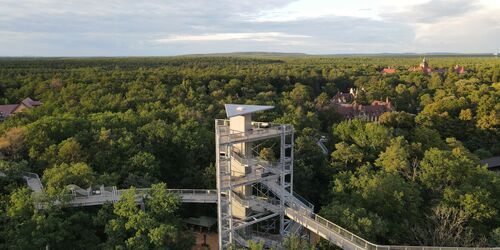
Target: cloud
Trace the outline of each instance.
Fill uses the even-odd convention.
[[[498,51],[500,47],[497,41],[500,40],[500,6],[499,2],[492,2],[488,0],[479,1],[465,0],[432,0],[422,4],[410,6],[401,11],[384,13],[381,16],[388,21],[406,23],[414,30],[414,38],[411,43],[415,52],[461,52],[465,53],[490,52]]]
[[[221,0],[203,1],[205,0],[188,0],[184,1],[170,0],[147,0],[143,1],[127,0],[97,0],[75,1],[49,0],[0,0],[2,7],[0,10],[0,15],[3,20],[23,17],[27,17],[40,14],[49,18],[54,15],[92,16],[93,17],[115,15],[131,15],[149,17],[156,15],[193,16],[197,16],[209,14],[223,14],[228,17],[234,13],[254,12],[264,9],[281,7],[295,0],[265,0],[243,1]]]
[[[248,1],[214,0],[210,1],[200,0],[146,0],[142,1],[130,0],[97,0],[75,1],[53,0],[0,0],[0,30],[7,31],[42,32],[53,32],[57,33],[72,32],[139,32],[152,32],[175,33],[192,30],[192,27],[205,27],[207,34],[213,28],[217,28],[241,19],[243,15],[258,12],[264,9],[282,7],[294,0],[262,0]]]
[[[154,42],[161,43],[181,42],[188,41],[195,41],[199,42],[208,41],[222,41],[237,40],[260,41],[275,41],[282,38],[306,38],[310,36],[302,35],[294,35],[286,34],[278,32],[255,32],[253,33],[220,33],[212,34],[190,35],[171,35],[167,37],[153,40]]]
[[[485,9],[469,13],[458,18],[450,18],[432,23],[424,23],[415,25],[416,34],[414,43],[423,51],[426,48],[431,48],[435,51],[456,51],[472,53],[479,52],[495,52],[500,50],[500,45],[498,42],[500,39],[500,17],[496,14],[500,12],[500,9]]]
[[[256,50],[261,51],[303,52],[316,54],[337,53],[362,53],[377,52],[398,51],[405,47],[414,37],[413,32],[405,25],[361,18],[329,16],[325,17],[283,22],[279,21],[259,22],[236,22],[223,28],[232,32],[216,33],[201,33],[163,36],[153,39],[153,45],[160,47],[164,46],[170,48],[175,47],[187,53],[208,53],[207,51],[223,52]],[[238,30],[243,32],[233,32]]]
[[[500,40],[498,27],[500,6],[497,0],[414,0],[410,3],[397,0],[361,0],[351,1],[329,0],[260,0],[250,1],[216,0],[209,1],[201,0],[88,0],[84,1],[42,0],[0,0],[0,55],[79,56],[173,55],[191,53],[201,53],[243,51],[269,51],[300,52],[320,54],[335,53],[350,53],[431,51],[484,52],[498,49],[494,42]]]
[[[477,1],[467,0],[432,0],[425,3],[412,6],[403,11],[397,12],[391,12],[382,14],[382,17],[389,20],[396,21],[401,21],[413,23],[430,23],[453,17],[459,17],[470,12],[480,9],[480,5]]]

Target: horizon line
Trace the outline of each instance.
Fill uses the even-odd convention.
[[[0,55],[0,58],[125,58],[156,57],[172,57],[195,56],[207,56],[228,55],[249,54],[247,55],[256,54],[279,54],[291,56],[295,55],[298,56],[366,56],[389,55],[398,55],[419,56],[423,55],[434,56],[446,56],[455,55],[472,56],[476,55],[487,56],[489,55],[494,56],[498,56],[499,52],[473,52],[469,53],[463,52],[387,52],[365,53],[315,53],[293,52],[262,51],[239,51],[237,52],[224,52],[202,53],[175,54],[173,55],[90,55],[86,56],[82,55],[51,55],[47,56],[33,55],[25,55],[7,56]]]

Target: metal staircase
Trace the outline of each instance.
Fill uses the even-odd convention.
[[[258,241],[262,240],[268,245],[276,237],[281,239],[285,234],[285,229],[290,229],[289,224],[291,223],[284,213],[285,197],[293,191],[293,129],[291,125],[279,125],[267,123],[252,122],[251,117],[252,113],[272,108],[268,106],[244,105],[226,105],[226,110],[229,120],[215,120],[216,140],[216,163],[218,202],[219,234],[219,249],[226,249],[231,245],[238,244],[243,246],[241,239]],[[254,155],[254,146],[266,141],[279,145],[279,160],[275,162],[266,161]],[[267,181],[274,183],[275,192],[270,192],[263,183]]]

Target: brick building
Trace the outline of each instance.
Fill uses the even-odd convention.
[[[343,118],[347,120],[356,119],[356,118],[368,121],[378,121],[379,117],[384,113],[393,111],[393,107],[391,103],[387,97],[385,101],[374,100],[370,105],[363,105],[356,103],[356,98],[358,91],[351,88],[349,93],[338,92],[330,101],[329,106],[334,108],[336,112],[340,114]]]

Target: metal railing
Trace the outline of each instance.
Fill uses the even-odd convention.
[[[259,129],[258,129],[246,132],[242,132],[232,133],[220,136],[220,142],[221,144],[233,142],[247,141],[256,140],[262,139],[274,136],[278,136],[283,132],[282,127],[271,127],[273,128]]]
[[[234,142],[245,141],[257,140],[279,135],[284,132],[287,133],[291,133],[293,130],[293,126],[289,124],[283,124],[285,125],[268,123],[257,122],[253,122],[252,126],[253,130],[245,132],[233,130],[230,129],[228,120],[218,120],[216,121],[219,137],[219,143],[222,144]]]
[[[251,205],[249,200],[248,199],[244,199],[237,193],[232,191],[230,192],[234,192],[232,194],[232,198],[238,202],[236,203],[238,203],[244,207],[250,207]]]
[[[85,190],[78,187],[81,190],[86,192],[80,192],[72,191],[72,194],[58,195],[59,202],[64,201],[73,206],[83,206],[100,205],[106,202],[111,202],[113,203],[119,201],[123,193],[131,189],[116,189],[116,187],[106,187],[102,186],[98,189],[94,190],[89,189]],[[176,195],[180,197],[182,202],[203,203],[217,203],[217,191],[209,189],[167,189],[168,193]],[[135,198],[136,202],[141,202],[151,189],[149,188],[137,188],[135,191]],[[37,194],[37,197],[41,197],[42,193]]]
[[[206,201],[211,201],[216,202],[217,192],[216,190],[206,189],[167,189],[168,193],[177,195],[184,201],[194,201],[198,200],[208,202]],[[118,200],[124,192],[130,189],[122,189],[120,190],[116,190],[110,193],[106,192],[100,194],[109,197],[114,197],[113,201],[114,200]],[[144,197],[152,189],[148,188],[136,188],[136,195],[140,197]]]
[[[257,205],[270,210],[277,210],[279,209],[280,201],[275,199],[270,199],[266,197],[253,196],[248,196],[245,198],[240,197],[240,195],[234,192],[232,196],[235,201],[241,205],[245,207],[253,207]]]
[[[301,204],[301,207],[312,213],[314,209],[314,205],[312,204],[302,197],[294,192],[293,194],[292,194],[287,191],[285,191],[291,199],[289,200],[285,200],[285,203],[294,204]],[[269,181],[265,181],[264,183],[271,191],[277,195],[281,195],[281,192],[279,184],[270,180]]]
[[[29,172],[25,172],[24,171],[23,176],[25,176],[29,178],[34,178],[40,180],[39,175],[35,173]]]
[[[280,164],[281,163],[277,162],[267,161],[262,159],[259,157],[253,157],[249,158],[243,157],[238,153],[234,152],[232,154],[231,152],[231,157],[239,164],[243,166],[252,166],[261,167],[270,172],[275,173],[279,172],[282,170],[279,168]]]
[[[225,176],[222,181],[222,185],[221,188],[226,189],[231,187],[235,187],[244,185],[248,185],[262,180],[277,178],[278,176],[268,172],[263,171],[263,169],[255,169],[255,170],[248,174],[241,176],[235,177],[237,176]]]
[[[278,127],[283,125],[281,124],[269,122],[264,122],[252,121],[251,124],[252,128],[265,128]],[[228,119],[216,119],[216,125],[220,127],[229,127],[230,125],[230,120]],[[290,124],[289,126],[291,126]]]
[[[237,162],[241,165],[244,166],[253,166],[258,161],[254,158],[245,158],[241,156],[237,153],[233,151],[231,154],[231,157]]]
[[[294,191],[293,193],[293,197],[294,197],[300,201],[305,205],[312,211],[314,211],[314,205],[308,201],[303,197]]]
[[[305,227],[321,236],[346,249],[361,250],[361,249],[376,250],[500,250],[499,247],[490,248],[482,247],[450,247],[428,246],[379,245],[368,241],[344,228],[312,212],[314,207],[313,205],[299,195],[295,193],[286,202],[285,214],[293,220]],[[99,195],[91,191],[93,190],[88,191],[88,195],[77,195],[76,191],[71,194],[60,196],[61,200],[69,199],[69,203],[75,206],[81,206],[102,204],[106,202],[114,202],[118,201],[123,193],[130,189],[123,189],[119,190],[114,187],[107,187],[101,186],[99,190]],[[178,194],[183,201],[192,202],[208,202],[213,203],[217,202],[217,191],[204,189],[168,189],[168,193]],[[38,175],[34,173],[24,173],[23,177],[29,182],[30,180],[36,182],[42,188],[42,184]],[[148,188],[136,188],[136,197],[137,201],[142,201],[142,198],[152,189]],[[254,202],[261,203],[267,203],[272,206],[280,205],[277,201],[267,199],[260,202],[258,197],[254,197]],[[235,195],[240,202],[249,202]],[[271,188],[275,182],[268,181],[271,185],[265,184]],[[37,207],[43,208],[43,200],[42,203],[37,205]],[[334,237],[325,237],[326,233]],[[38,193],[34,196],[38,196],[42,193]]]
[[[43,185],[40,179],[38,174],[30,172],[23,172],[23,177],[26,181],[28,186],[35,192],[41,192],[43,189]]]
[[[316,214],[312,214],[302,206],[295,203],[291,203],[288,208],[294,211],[286,210],[285,211],[291,219],[301,224],[305,227],[321,236],[326,232],[337,236],[337,239],[333,239],[328,237],[322,236],[329,240],[338,240],[341,242],[332,242],[338,244],[345,249],[350,245],[352,249],[386,250],[499,250],[500,248],[496,247],[495,248],[477,247],[450,247],[428,246],[413,246],[391,245],[380,245],[372,243],[334,223]]]

